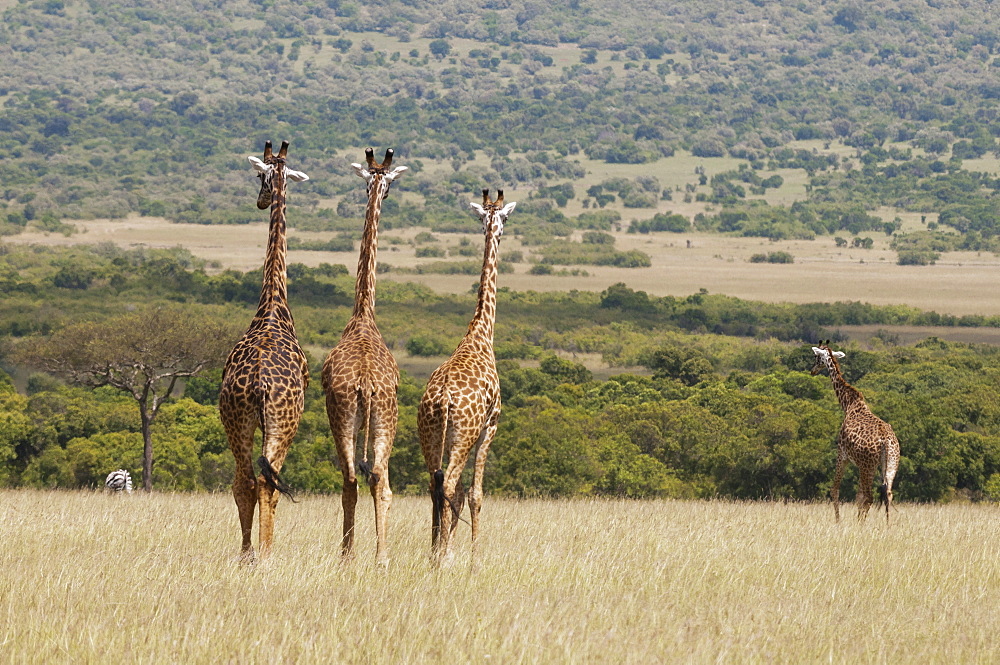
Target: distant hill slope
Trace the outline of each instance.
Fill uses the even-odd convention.
[[[483,184],[556,182],[579,175],[572,156],[619,162],[645,162],[685,147],[698,155],[761,159],[797,139],[839,140],[862,149],[894,140],[933,154],[945,154],[958,141],[974,157],[995,150],[1000,127],[999,17],[989,4],[942,1],[787,3],[735,0],[721,3],[582,0],[555,2],[488,0],[475,7],[458,0],[369,3],[335,0],[320,2],[136,2],[40,0],[7,5],[0,28],[0,127],[10,151],[0,165],[7,230],[47,214],[57,218],[118,217],[133,212],[187,221],[241,222],[259,218],[251,205],[244,155],[260,151],[264,139],[291,139],[295,168],[324,174],[295,194],[300,204],[322,218],[325,200],[358,189],[339,151],[395,146],[398,160],[447,162],[467,176],[439,184],[426,182],[420,191],[428,206],[446,206]],[[465,164],[477,149],[491,158],[488,166]]]

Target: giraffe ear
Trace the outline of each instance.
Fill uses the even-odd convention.
[[[410,169],[405,166],[398,166],[385,176],[388,181],[391,182],[398,178],[404,173]]]
[[[356,163],[352,163],[351,166],[354,170],[357,175],[368,181],[370,180],[370,174],[367,168],[360,164]]]
[[[248,159],[254,169],[260,173],[265,173],[271,168],[261,160],[255,156],[250,155]]]
[[[309,180],[309,176],[302,172],[293,170],[286,167],[285,172],[287,178],[293,181],[299,182],[303,182]]]
[[[480,217],[485,216],[486,212],[482,205],[474,202],[470,202],[470,206],[477,212]]]
[[[846,356],[845,352],[835,351],[834,350],[833,355],[836,358],[842,358]]]
[[[820,348],[814,346],[812,347],[811,347],[814,354],[818,356],[823,355],[825,352]]]
[[[516,202],[510,202],[503,207],[501,211],[501,215],[506,218],[513,211],[517,204]]]

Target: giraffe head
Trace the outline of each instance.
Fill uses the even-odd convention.
[[[483,230],[486,235],[495,237],[499,239],[502,235],[505,222],[516,206],[516,202],[511,202],[505,205],[503,190],[497,190],[498,194],[496,200],[490,201],[489,189],[483,189],[483,204],[470,202],[471,207],[477,211],[483,225]]]
[[[829,339],[825,343],[821,341],[818,346],[811,347],[816,357],[815,362],[811,370],[811,375],[815,375],[826,369],[829,373],[837,364],[836,359],[845,357],[845,353],[838,351],[833,351],[829,346]]]
[[[369,147],[365,149],[366,159],[366,164],[352,163],[352,167],[358,176],[362,177],[367,183],[367,194],[371,197],[373,190],[377,193],[379,199],[385,199],[388,194],[389,187],[391,183],[409,169],[405,166],[398,166],[390,171],[394,152],[391,148],[386,150],[385,157],[381,164],[375,161],[373,149]]]
[[[285,164],[289,142],[284,140],[277,155],[273,154],[271,141],[266,141],[263,160],[253,156],[248,156],[248,159],[257,172],[261,183],[261,187],[257,200],[257,207],[262,210],[266,209],[272,204],[273,190],[273,176],[277,169],[283,169],[286,178],[298,182],[306,181],[310,178],[304,173],[287,168]]]

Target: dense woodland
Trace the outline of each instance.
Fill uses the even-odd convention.
[[[816,499],[824,497],[830,483],[841,412],[827,377],[808,375],[813,353],[801,340],[836,334],[837,326],[859,324],[997,324],[974,317],[956,319],[901,306],[876,307],[859,303],[772,305],[709,294],[658,298],[620,284],[601,292],[537,293],[499,290],[496,347],[505,409],[486,475],[487,490],[521,496],[731,497]],[[893,424],[904,447],[895,496],[907,500],[1000,499],[1000,349],[929,339],[914,346],[899,346],[888,331],[873,338],[869,350],[846,344],[845,376],[865,393],[874,411]],[[4,352],[8,368],[43,335],[79,319],[113,319],[123,311],[180,304],[192,321],[229,321],[234,340],[258,299],[260,272],[210,274],[184,251],[123,250],[106,245],[73,249],[7,248],[1,258],[6,296],[0,328],[9,339]],[[0,472],[4,485],[44,487],[98,486],[109,468],[141,466],[142,440],[135,400],[111,387],[94,390],[64,384],[47,374],[21,369],[16,375],[21,391],[6,379],[0,390]],[[224,489],[231,481],[232,458],[215,408],[222,356],[212,370],[186,382],[181,398],[165,403],[153,427],[155,451],[154,485],[164,490]],[[446,355],[463,335],[476,295],[444,296],[411,283],[381,283],[378,321],[390,347],[414,356]],[[314,377],[349,316],[353,281],[343,266],[308,267],[289,265],[291,303],[300,337],[311,356]],[[318,380],[307,392],[307,410],[285,468],[288,481],[301,490],[337,492],[341,482]],[[391,463],[396,492],[424,492],[427,480],[416,432],[416,408],[423,382],[404,373],[400,391],[400,427]],[[629,370],[600,381],[573,355],[599,353],[606,363]]]
[[[432,234],[473,230],[459,203],[483,187],[519,186],[532,194],[518,209],[535,274],[572,274],[587,265],[643,266],[649,256],[615,250],[612,227],[640,233],[703,231],[783,239],[828,236],[863,246],[875,234],[890,235],[900,263],[927,264],[948,250],[1000,250],[1000,178],[982,163],[998,156],[1000,19],[990,4],[947,0],[799,3],[752,0],[616,3],[593,0],[456,2],[128,2],[41,0],[7,3],[0,26],[0,126],[10,149],[0,164],[0,235],[14,235],[29,227],[72,234],[72,220],[137,214],[205,224],[258,221],[244,159],[269,139],[291,139],[298,169],[323,176],[296,191],[296,228],[341,232],[318,250],[354,248],[364,199],[341,153],[390,145],[412,170],[406,182],[416,205],[385,201],[384,226],[426,226],[421,249],[429,271],[478,274],[478,242],[432,240]],[[505,408],[486,478],[487,490],[517,495],[821,498],[829,487],[840,411],[827,378],[808,376],[808,341],[837,334],[838,325],[1000,325],[1000,315],[958,317],[858,303],[768,305],[707,293],[658,298],[620,284],[599,293],[500,293],[496,343]],[[16,486],[95,487],[111,468],[139,469],[142,440],[135,401],[115,390],[78,388],[18,363],[26,347],[71,323],[180,303],[193,318],[246,321],[259,293],[260,273],[209,270],[185,251],[123,250],[110,245],[64,249],[0,247],[1,327],[4,366],[15,379],[0,386],[0,483]],[[931,341],[903,348],[886,332],[869,350],[848,346],[844,369],[878,414],[894,425],[904,449],[895,495],[903,500],[1000,499],[1000,358],[995,348]],[[231,460],[215,408],[219,368],[185,384],[182,397],[164,405],[154,425],[157,488],[219,490],[231,482]],[[415,357],[446,354],[462,336],[475,295],[446,296],[412,284],[380,283],[379,324],[391,348]],[[288,282],[298,330],[316,365],[339,337],[353,297],[353,282],[342,265],[291,265]],[[338,491],[340,478],[317,381],[285,470],[292,486],[311,491]],[[696,158],[734,157],[737,168],[710,176],[694,167],[683,188],[646,177],[612,179],[582,188],[583,159],[646,165],[682,151]],[[404,375],[392,484],[396,491],[423,492],[427,482],[414,427],[421,381]],[[696,216],[661,214],[630,224],[610,208],[639,209],[676,199],[706,204]],[[933,216],[923,230],[905,234],[872,212],[881,205]],[[788,169],[806,174],[806,194],[792,205],[766,202]],[[628,372],[599,381],[573,356],[591,352]],[[574,198],[587,210],[578,216],[562,210]]]

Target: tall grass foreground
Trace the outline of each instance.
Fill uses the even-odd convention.
[[[272,555],[250,567],[238,563],[239,523],[229,494],[106,495],[96,492],[0,491],[0,661],[32,663],[85,662],[289,663],[352,662],[638,663],[659,662],[1000,662],[1000,513],[994,505],[900,505],[890,528],[880,519],[834,521],[830,504],[511,500],[486,498],[480,564],[470,570],[468,526],[459,524],[454,564],[437,570],[430,563],[430,500],[397,496],[391,512],[390,565],[386,571],[375,566],[372,503],[359,501],[358,559],[342,564],[339,553],[340,497],[308,497],[280,512]]]

